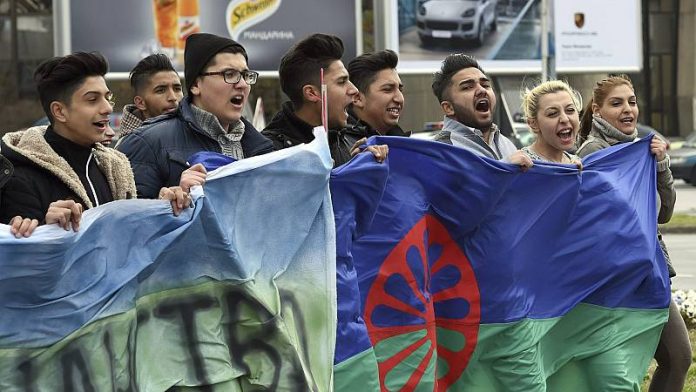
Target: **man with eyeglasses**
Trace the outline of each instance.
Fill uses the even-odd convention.
[[[198,33],[189,36],[186,41],[184,65],[185,81],[188,94],[180,103],[176,111],[145,122],[142,127],[125,137],[118,147],[130,160],[134,172],[139,197],[154,198],[161,186],[180,185],[187,192],[193,185],[202,185],[205,181],[206,172],[202,165],[189,166],[188,160],[193,154],[204,151],[218,152],[237,160],[267,153],[273,151],[273,143],[258,132],[242,115],[252,85],[257,81],[258,73],[248,69],[248,54],[240,44],[228,38],[206,33]]]
[[[10,224],[12,233],[17,237],[28,237],[38,224],[57,224],[66,230],[78,230],[83,211],[115,200],[136,198],[136,187],[128,160],[124,155],[101,144],[109,130],[109,115],[113,110],[113,96],[104,79],[109,67],[106,59],[99,53],[78,52],[70,55],[48,59],[37,67],[34,76],[41,104],[50,122],[50,126],[39,126],[3,135],[1,153],[14,165],[14,171],[3,188],[0,200],[0,222]],[[179,206],[188,204],[188,195],[178,187],[157,189],[161,198],[170,200],[176,215],[180,210]]]

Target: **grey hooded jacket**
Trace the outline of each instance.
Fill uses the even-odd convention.
[[[491,128],[492,136],[491,134],[492,144],[488,145],[484,139],[481,131],[477,129],[469,127],[449,117],[445,117],[442,131],[435,136],[434,140],[467,149],[479,155],[493,159],[507,161],[510,156],[517,151],[516,147],[509,139],[502,135],[497,125],[493,124]]]

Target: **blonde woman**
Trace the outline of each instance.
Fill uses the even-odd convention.
[[[551,80],[540,84],[533,88],[526,91],[523,97],[523,108],[527,123],[532,131],[536,136],[535,142],[531,145],[523,148],[522,151],[534,160],[559,163],[582,165],[578,157],[568,152],[573,149],[580,125],[579,111],[582,105],[580,95],[565,82],[558,80]]]

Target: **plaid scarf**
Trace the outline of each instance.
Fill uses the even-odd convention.
[[[123,137],[129,134],[142,125],[144,119],[140,110],[136,108],[135,104],[129,104],[125,105],[122,111],[122,116],[120,122],[120,137]]]
[[[241,139],[245,130],[245,124],[240,120],[230,125],[228,132],[221,125],[217,117],[206,111],[193,105],[190,105],[195,121],[204,132],[211,138],[217,141],[221,148],[222,154],[239,160],[244,158],[244,154],[241,143]]]

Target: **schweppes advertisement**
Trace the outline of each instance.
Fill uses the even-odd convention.
[[[162,52],[169,56],[178,70],[182,71],[186,37],[197,32],[206,32],[232,38],[242,44],[248,52],[250,68],[261,71],[276,71],[282,56],[294,43],[315,32],[334,34],[342,38],[345,46],[345,55],[348,60],[357,54],[357,43],[356,0],[337,1],[315,0],[121,0],[117,2],[109,0],[72,0],[68,2],[56,2],[57,14],[63,13],[69,16],[69,23],[64,23],[66,32],[56,35],[68,40],[60,45],[66,52],[99,50],[109,60],[111,72],[129,72],[140,59],[152,53]],[[108,23],[95,15],[108,15]],[[57,18],[56,22],[59,26],[63,22]]]
[[[227,14],[228,28],[230,35],[234,40],[238,40],[240,33],[248,28],[253,26],[273,15],[279,8],[281,4],[281,0],[232,0],[227,8]]]

